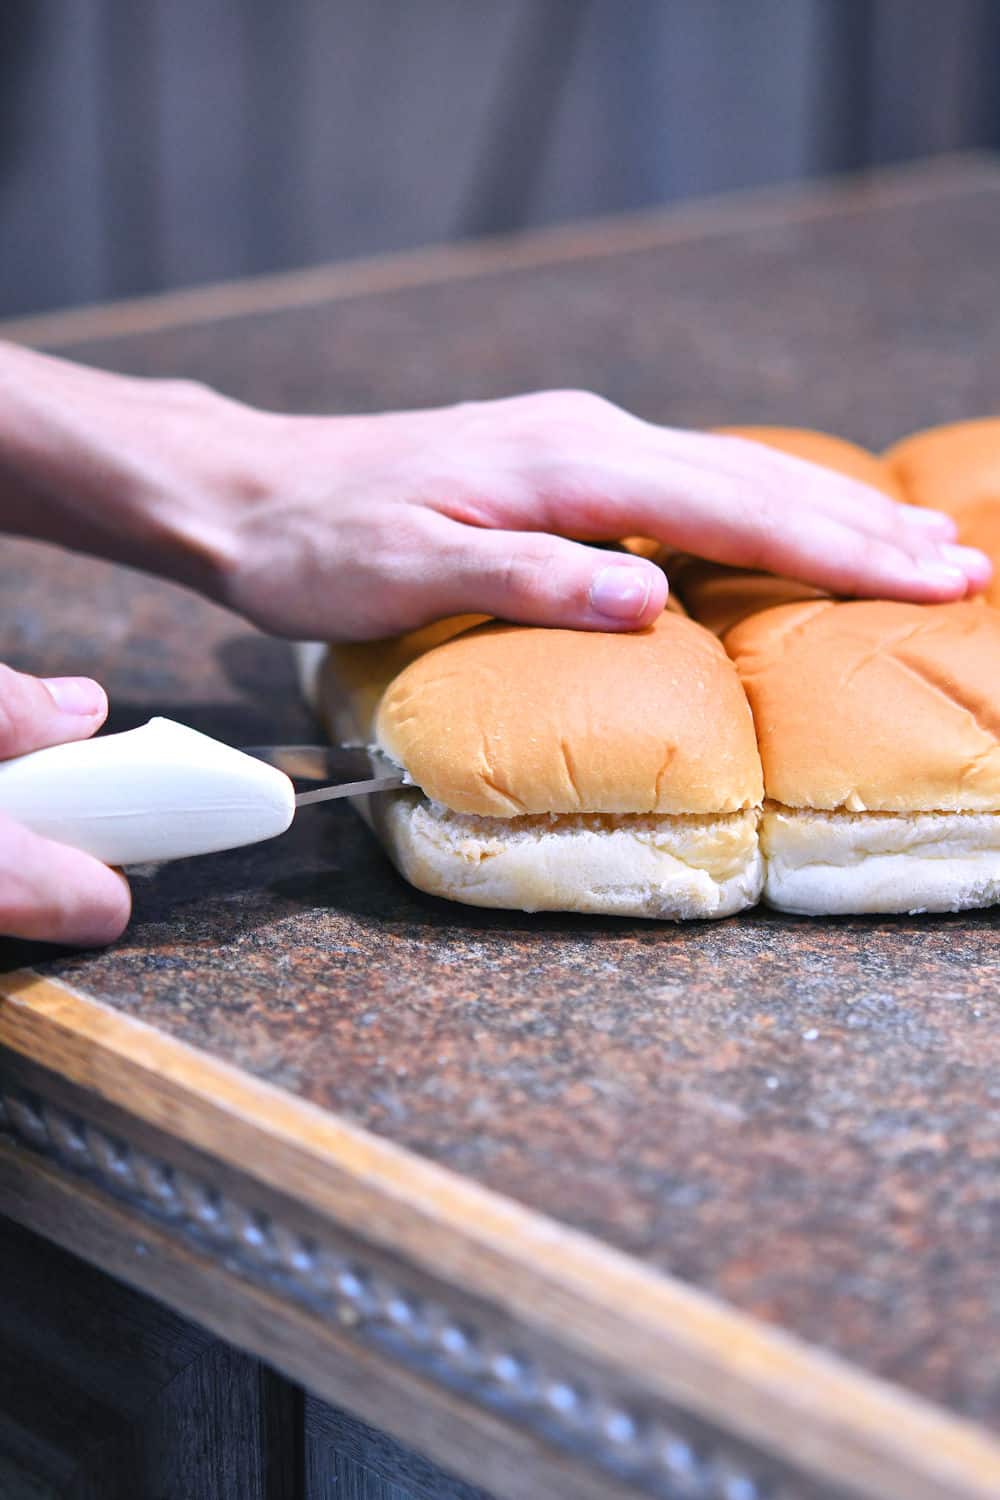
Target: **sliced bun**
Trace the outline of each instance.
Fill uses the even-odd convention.
[[[1000,613],[967,603],[926,606],[881,601],[815,602],[772,609],[743,621],[725,639],[753,709],[764,772],[767,797],[788,807],[856,811],[997,811],[1000,806]]]
[[[802,915],[945,912],[988,906],[1000,901],[1000,813],[829,813],[768,807],[761,818],[760,841],[766,864],[765,900],[778,909]]]
[[[721,918],[757,903],[763,884],[763,868],[757,839],[755,810],[714,818],[646,816],[602,817],[597,815],[502,818],[478,818],[449,811],[414,791],[370,798],[369,817],[402,874],[420,890],[471,905],[532,911],[551,910],[675,920]]]
[[[1000,608],[1000,418],[985,418],[936,428],[910,436],[890,448],[883,458],[911,503],[944,511],[957,520],[960,543],[982,549],[994,563],[994,577],[987,591],[977,598]]]
[[[429,799],[461,813],[507,818],[546,813],[600,813],[721,814],[758,805],[762,792],[760,766],[749,708],[733,668],[716,639],[686,617],[664,612],[649,630],[612,634],[488,624],[455,636],[411,662],[386,688],[375,715],[374,734],[381,749],[403,766]]]
[[[360,808],[404,876],[425,892],[474,905],[676,919],[722,917],[757,902],[764,881],[755,828],[763,784],[750,711],[734,669],[717,640],[681,614],[665,612],[651,629],[637,634],[612,635],[453,621],[395,642],[333,648],[319,679],[319,702],[334,735],[372,740],[411,774],[415,789],[368,798]]]

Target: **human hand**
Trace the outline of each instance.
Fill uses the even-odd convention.
[[[42,537],[174,577],[229,605],[271,632],[300,638],[361,639],[398,633],[447,615],[472,612],[543,625],[609,630],[645,627],[663,608],[668,587],[662,571],[641,557],[598,551],[584,543],[640,535],[711,560],[791,576],[838,593],[932,602],[959,599],[989,583],[991,564],[982,553],[955,545],[955,523],[940,513],[900,504],[866,485],[741,437],[676,430],[641,421],[593,394],[559,391],[437,409],[370,416],[298,417],[257,411],[193,383],[135,379],[93,370],[23,349],[0,347],[0,528]]]
[[[605,630],[648,625],[664,607],[667,587],[662,571],[640,557],[596,551],[582,543],[640,534],[714,561],[780,573],[841,593],[932,602],[960,598],[988,583],[992,569],[984,554],[954,545],[955,527],[949,516],[896,503],[879,491],[745,439],[656,427],[584,392],[555,392],[438,410],[357,418],[264,418],[265,427],[246,449],[259,491],[233,513],[234,560],[221,597],[266,628],[281,634],[345,639],[389,635],[449,614],[481,612],[516,621]]]
[[[80,945],[104,945],[120,935],[130,916],[130,891],[123,876],[86,854],[37,835],[8,816],[0,814],[0,935]],[[107,714],[107,698],[96,682],[79,678],[36,679],[0,665],[0,761],[55,744],[87,738],[100,726]]]

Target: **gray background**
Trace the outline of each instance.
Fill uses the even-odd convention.
[[[652,205],[729,188],[787,180],[1000,140],[1000,0],[284,0],[0,0],[0,316]]]

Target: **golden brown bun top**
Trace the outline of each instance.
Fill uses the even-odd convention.
[[[984,550],[994,563],[994,578],[984,597],[992,604],[1000,608],[1000,418],[985,418],[943,426],[910,436],[890,448],[884,456],[885,464],[892,469],[910,503],[938,509],[953,515],[958,523],[960,543]]]
[[[824,592],[808,584],[770,574],[740,570],[691,558],[675,565],[670,584],[686,602],[689,614],[714,634],[724,639],[732,628],[746,618],[763,610],[790,603],[828,598]]]
[[[916,433],[897,442],[883,454],[883,461],[892,472],[912,503],[958,514],[969,505],[988,500],[1000,503],[1000,417],[989,417],[941,426]]]
[[[775,609],[745,620],[728,634],[727,643],[754,711],[768,797],[793,807],[863,811],[1000,811],[1000,612],[965,603],[929,606],[879,601],[837,603],[822,600]]]
[[[545,813],[726,813],[759,803],[762,792],[760,765],[749,708],[735,672],[718,641],[685,617],[667,611],[644,632],[611,634],[490,623],[454,636],[411,662],[386,688],[374,722],[377,743],[409,772],[415,782],[433,800],[459,812],[500,817]]]
[[[796,580],[690,559],[671,568],[669,577],[690,614],[714,633],[724,638],[739,622],[763,610],[787,604],[829,597],[824,591]],[[749,439],[863,482],[898,500],[902,496],[892,472],[868,451],[848,441],[808,429],[772,427],[735,427],[720,429],[722,434]]]
[[[369,743],[372,739],[375,714],[384,690],[408,664],[436,645],[484,622],[488,617],[482,614],[449,617],[401,636],[366,642],[331,644],[320,672],[317,696],[333,740],[345,743]]]

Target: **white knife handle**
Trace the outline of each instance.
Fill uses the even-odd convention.
[[[289,827],[295,810],[293,785],[281,771],[182,725],[156,717],[143,726],[127,732],[46,748],[0,764],[0,810],[46,837],[75,846],[112,865],[168,860],[242,846],[275,837]]]

